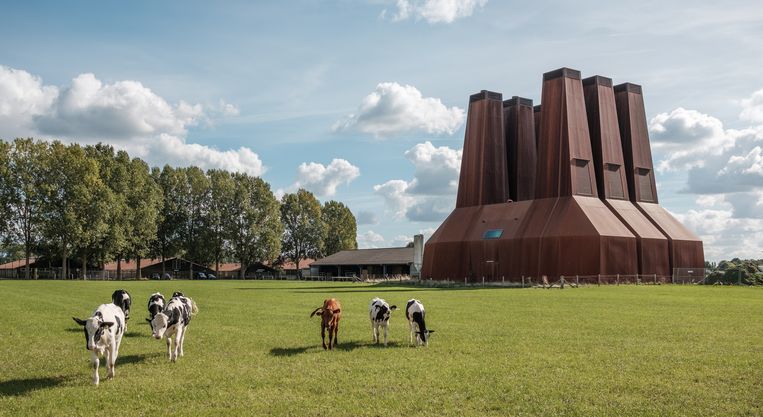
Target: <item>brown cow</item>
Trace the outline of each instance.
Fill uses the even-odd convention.
[[[337,336],[339,326],[339,322],[341,318],[341,306],[338,300],[331,298],[324,300],[323,308],[318,308],[311,313],[310,317],[319,314],[322,318],[321,328],[322,344],[324,349],[331,349],[336,346],[338,341]],[[327,348],[325,338],[326,329],[328,329],[329,343]]]

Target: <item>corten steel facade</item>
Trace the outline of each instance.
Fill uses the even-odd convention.
[[[664,276],[671,275],[668,240],[631,201],[626,174],[626,167],[623,152],[612,80],[606,77],[594,76],[583,80],[586,105],[599,196],[615,215],[637,238],[637,262],[639,274]]]
[[[532,107],[532,100],[515,97],[503,103],[503,114],[500,118],[501,94],[483,91],[470,97],[462,163],[456,208],[431,237],[425,247],[422,277],[426,279],[481,281],[518,281],[526,277],[592,276],[637,275],[668,276],[672,268],[704,266],[702,243],[656,203],[656,193],[642,97],[634,86],[613,88],[611,80],[603,77],[593,77],[582,82],[579,71],[563,68],[543,75],[542,106]]]
[[[701,240],[658,204],[658,200],[648,133],[645,110],[641,86],[629,83],[614,86],[618,118],[626,164],[626,175],[631,200],[641,211],[668,239],[670,265],[671,269],[686,268],[697,268],[704,265],[703,245]]]

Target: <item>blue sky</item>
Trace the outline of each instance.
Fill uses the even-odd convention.
[[[763,101],[763,9],[753,2],[643,1],[636,4],[606,4],[599,1],[557,2],[523,2],[488,0],[373,0],[361,1],[224,2],[11,2],[3,5],[4,24],[0,28],[0,137],[30,136],[88,143],[104,140],[156,164],[194,165],[244,171],[263,176],[280,193],[304,186],[323,199],[336,199],[347,203],[360,219],[359,242],[363,247],[397,245],[417,232],[431,233],[452,207],[464,131],[464,116],[469,94],[485,89],[539,100],[542,73],[564,66],[582,70],[584,77],[597,74],[644,85],[661,203],[704,238],[708,259],[763,255]]]

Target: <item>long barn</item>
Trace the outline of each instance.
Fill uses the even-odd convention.
[[[403,275],[411,275],[414,262],[414,247],[395,247],[389,248],[344,250],[311,263],[311,274],[316,275],[339,276],[356,276],[362,278],[379,278]]]

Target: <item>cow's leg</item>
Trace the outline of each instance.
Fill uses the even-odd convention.
[[[183,357],[184,355],[184,341],[186,334],[187,328],[186,330],[184,326],[180,342],[180,356]]]
[[[409,344],[413,345],[414,341],[414,330],[413,323],[411,322],[409,322],[410,332],[410,340]]]
[[[180,342],[184,328],[182,325],[178,325],[174,337],[175,337],[174,346],[174,355],[172,361],[176,362],[178,357],[180,346]]]
[[[93,383],[96,385],[100,384],[99,383],[99,375],[98,371],[99,369],[99,358],[96,352],[91,352],[91,366],[93,370]]]
[[[326,326],[322,324],[321,329],[322,345],[325,351],[327,348],[327,346],[325,342],[325,336]]]
[[[116,343],[111,342],[107,349],[107,355],[106,360],[108,373],[107,371],[107,378],[110,379],[115,376],[115,365],[117,354],[116,347]]]
[[[172,359],[171,340],[171,336],[167,335],[169,336],[166,336],[167,350],[168,356],[171,361]]]
[[[372,334],[374,343],[378,343],[378,325],[374,322],[372,322]]]
[[[384,331],[384,344],[385,348],[387,346],[388,332],[388,323],[384,323],[383,325]]]
[[[338,343],[338,334],[339,324],[338,322],[334,325],[333,330],[333,345],[335,348]]]

